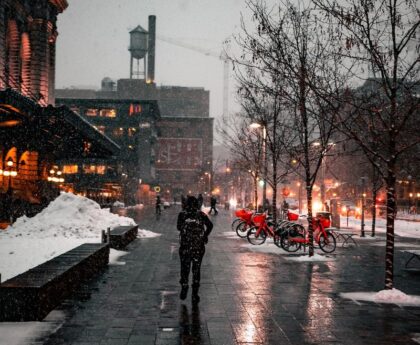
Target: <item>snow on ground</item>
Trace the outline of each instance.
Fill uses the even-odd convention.
[[[412,339],[412,340],[420,344],[420,333],[416,333],[412,335],[415,337],[413,338]]]
[[[311,258],[308,254],[296,256],[290,256],[285,258],[289,261],[300,262],[312,262],[329,261],[333,261],[336,259],[335,258],[330,256],[317,254],[315,253]]]
[[[128,254],[128,252],[126,251],[119,251],[111,248],[110,250],[109,263],[111,265],[117,266],[120,265],[124,265],[127,264],[123,261],[120,261],[119,259],[124,256]]]
[[[101,231],[120,225],[128,225],[135,224],[133,219],[110,213],[108,209],[101,209],[97,203],[87,198],[69,193],[62,193],[43,211],[31,218],[24,216],[20,218],[11,226],[4,231],[0,231],[0,270],[2,282],[9,279],[52,258],[72,249],[84,243],[91,242],[96,243],[100,242]],[[147,230],[139,230],[139,237],[144,238],[156,237],[160,235]],[[111,258],[117,254],[112,249]]]
[[[420,222],[405,220],[397,219],[395,222],[395,234],[399,236],[404,237],[420,238]],[[376,218],[376,232],[381,233],[386,233],[386,219],[380,218]],[[349,217],[349,227],[355,229],[360,230],[361,221],[353,217]],[[365,219],[365,229],[367,236],[370,236],[371,223],[371,219],[367,218],[369,219]],[[346,226],[347,222],[346,217],[341,217],[340,222],[341,226]]]
[[[232,231],[228,231],[226,232],[222,232],[220,235],[224,237],[231,238],[239,238],[239,236],[235,233],[237,232]],[[246,238],[243,240],[247,241]]]
[[[31,219],[25,216],[18,218],[14,224],[6,229],[6,233],[10,236],[26,236],[36,238],[57,237],[55,236],[74,238],[99,238],[101,234],[101,230],[105,230],[109,227],[113,227],[121,225],[135,225],[134,219],[117,215],[109,212],[109,209],[101,209],[99,205],[94,201],[90,199],[70,193],[63,192],[42,211]]]
[[[153,238],[161,236],[161,234],[160,233],[156,233],[148,230],[142,229],[140,229],[139,228],[137,237],[142,238]]]
[[[59,328],[60,328],[65,318],[64,312],[60,311],[54,310],[41,322],[0,322],[0,345],[25,345],[32,344],[35,339],[41,339],[46,336],[55,332]]]
[[[358,292],[340,293],[341,297],[355,301],[369,301],[379,303],[387,303],[400,305],[411,306],[420,306],[420,296],[408,295],[399,290],[395,288],[391,290],[382,290],[378,292]]]
[[[285,255],[290,254],[281,248],[276,246],[272,241],[273,240],[268,240],[264,243],[260,245],[253,245],[248,243],[246,239],[245,238],[245,242],[241,247],[254,252],[265,253],[281,255]]]

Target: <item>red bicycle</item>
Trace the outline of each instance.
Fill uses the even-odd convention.
[[[281,245],[280,236],[276,229],[275,223],[268,219],[267,218],[267,213],[262,213],[264,214],[255,215],[252,220],[254,224],[247,232],[246,236],[249,243],[255,245],[260,245],[264,243],[268,237],[272,237],[275,243],[279,248]]]
[[[318,217],[313,218],[313,226],[314,230],[313,234],[315,242],[319,245],[319,247],[323,252],[327,253],[331,253],[335,251],[336,247],[336,240],[332,233],[328,230],[326,230],[330,225],[329,219],[320,216],[316,216]],[[281,237],[281,247],[285,250],[289,252],[295,252],[299,250],[303,246],[309,246],[309,233],[302,225],[297,225],[292,231],[288,231],[285,235]]]
[[[237,210],[241,212],[238,212],[235,214],[239,217],[241,221],[237,224],[235,231],[236,230],[237,235],[241,238],[245,238],[250,227],[254,226],[253,217],[254,219],[255,214],[253,211],[247,210]]]

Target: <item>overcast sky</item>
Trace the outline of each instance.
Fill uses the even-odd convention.
[[[222,50],[222,42],[234,32],[239,32],[240,18],[241,12],[246,14],[244,0],[84,0],[68,0],[69,6],[66,11],[59,16],[58,25],[59,36],[57,44],[56,83],[58,88],[77,86],[92,86],[99,88],[101,79],[106,76],[116,79],[129,77],[130,62],[128,49],[129,41],[129,30],[140,24],[147,30],[148,24],[148,16],[153,14],[157,16],[157,35],[170,37],[186,44],[209,50],[217,54]],[[222,112],[223,64],[219,59],[158,40],[156,44],[156,84],[204,87],[210,91],[210,113],[212,117],[219,117]],[[234,96],[230,94],[230,109],[235,109]],[[234,92],[233,81],[231,77],[230,92]]]

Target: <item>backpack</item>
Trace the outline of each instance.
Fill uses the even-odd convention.
[[[194,213],[187,213],[187,217],[186,217],[184,225],[180,232],[180,244],[189,248],[198,248],[204,244],[204,226],[201,221],[199,212]]]

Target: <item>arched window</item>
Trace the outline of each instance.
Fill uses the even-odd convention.
[[[30,76],[31,72],[30,68],[31,58],[31,48],[29,34],[25,32],[21,36],[21,49],[20,53],[21,61],[21,93],[29,97],[30,95]]]
[[[9,20],[8,23],[6,39],[6,51],[8,72],[6,76],[7,80],[7,86],[11,87],[17,90],[20,90],[20,40],[18,26],[15,20]]]

